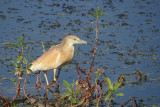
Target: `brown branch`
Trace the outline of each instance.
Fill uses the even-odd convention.
[[[96,32],[95,45],[92,57],[92,60],[90,66],[88,70],[88,75],[91,70],[93,65],[93,64],[96,52],[96,51],[98,48],[97,49],[98,39],[98,21],[96,21],[96,27],[95,28]]]
[[[133,103],[133,107],[138,107],[138,104],[136,102],[135,97],[131,97],[130,99],[122,104],[121,107],[125,107],[131,100]]]
[[[96,94],[97,106],[98,107],[100,100],[100,99],[102,95],[102,91],[101,87],[96,84],[95,83],[92,87],[92,91],[96,90]],[[98,91],[97,93],[98,90],[99,88],[100,93],[98,98]]]
[[[15,100],[18,96],[20,92],[20,88],[22,75],[22,71],[18,71],[18,82],[16,90],[16,94],[12,101],[13,103]],[[20,51],[19,53],[22,57],[22,60],[20,64],[20,68],[23,69],[23,61],[22,63],[23,59],[23,49],[21,53]]]
[[[40,87],[39,80],[41,75],[41,71],[40,70],[37,76],[36,85],[34,86],[38,89],[37,90],[39,96],[40,94],[39,90],[41,86]]]
[[[97,84],[99,84],[102,90],[102,84],[105,84],[106,82],[106,80],[102,80],[102,81],[97,80],[97,82],[96,80]]]
[[[133,107],[138,107],[138,105],[135,99],[135,97],[132,97],[131,99],[133,102]]]
[[[26,76],[24,81],[23,90],[25,96],[33,106],[35,106],[37,105],[33,103],[27,95],[26,93],[25,84],[27,80],[27,73],[26,71]]]
[[[60,93],[59,88],[59,83],[58,82],[53,80],[50,84],[45,87],[53,94],[54,92],[49,88],[50,86],[54,87],[55,82],[57,86],[56,88],[55,86],[55,91],[56,93]]]
[[[106,77],[109,77],[103,72],[102,74]]]
[[[40,77],[40,82],[42,86],[45,91],[45,98],[44,103],[44,107],[46,107],[47,98],[48,90],[47,88],[46,90],[46,88],[43,84],[41,80],[41,79]]]
[[[87,74],[90,76],[88,76],[90,79],[95,69],[97,70],[99,68],[95,67],[94,67],[91,73]]]
[[[85,70],[80,67],[79,66],[79,70],[85,75],[87,75]]]
[[[81,74],[79,72],[79,68],[81,67],[77,66],[76,65],[76,69],[79,79],[81,79]]]
[[[20,90],[21,78],[18,78],[18,82],[16,90],[16,94],[12,101],[13,103],[15,101],[19,94]]]
[[[9,107],[9,103],[5,97],[5,95],[4,97],[0,91],[1,98],[6,102],[1,106],[6,107],[6,106]]]
[[[139,75],[139,80],[142,80],[143,75],[142,72],[141,72],[138,70],[136,70],[136,80],[138,77],[138,73]]]

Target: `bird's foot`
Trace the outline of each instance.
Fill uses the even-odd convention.
[[[52,80],[57,81],[57,78],[56,77]]]

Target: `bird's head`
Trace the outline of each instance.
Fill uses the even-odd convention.
[[[62,42],[72,44],[72,45],[75,44],[87,44],[87,42],[74,35],[69,35],[65,37],[62,41]]]

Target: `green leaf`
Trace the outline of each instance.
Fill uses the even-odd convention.
[[[103,13],[102,14],[101,9],[102,8],[98,7],[96,13],[92,12],[91,15],[97,18],[97,20],[101,17],[107,13]]]
[[[23,58],[20,54],[20,56],[18,56],[17,61],[18,64],[22,59]]]
[[[12,64],[17,68],[18,66],[16,62],[15,64],[15,62],[11,60]]]
[[[78,80],[74,83],[77,85],[78,85]]]
[[[34,44],[35,42],[30,41],[24,44],[22,45],[27,46],[29,44]]]
[[[62,99],[67,96],[72,94],[72,92],[67,92],[63,94],[61,98]]]
[[[16,81],[12,78],[10,79],[16,87],[17,84]]]
[[[4,45],[8,45],[12,47],[19,47],[20,45],[20,44],[8,43],[3,43]]]
[[[69,84],[66,80],[63,80],[63,81],[64,86],[69,90],[67,91],[72,92],[72,90]]]
[[[26,58],[23,58],[23,62],[24,62],[26,66],[28,62],[28,60]]]
[[[15,72],[16,71],[11,71],[7,74],[14,74]]]
[[[97,20],[101,17],[107,13],[103,13],[102,14],[101,9],[102,8],[98,7],[96,12],[91,11],[89,12],[93,17],[97,18]]]
[[[124,95],[124,93],[118,93],[120,94],[116,94],[116,96],[123,97]]]
[[[44,54],[46,52],[45,47],[43,41],[41,41],[41,42],[43,49]]]
[[[101,13],[101,17],[100,15],[101,18],[102,16],[108,14],[106,13]]]
[[[121,84],[122,84],[123,80],[122,79],[119,83],[118,82],[114,88],[114,92],[116,92]]]
[[[102,74],[98,71],[95,72],[97,77],[99,78],[101,75]]]
[[[95,13],[92,11],[88,12],[94,17],[96,18],[97,17],[96,13]]]
[[[108,77],[106,78],[107,84],[108,86],[110,91],[114,91],[113,88],[113,84],[109,78]]]
[[[23,36],[19,36],[19,41],[21,45],[23,44],[23,40],[24,40]]]
[[[105,101],[107,101],[113,93],[110,91],[109,91],[105,97]]]
[[[101,18],[101,8],[98,7],[97,10],[97,18],[98,20],[100,16]]]
[[[2,81],[8,79],[4,77],[4,79],[3,77],[0,81]]]
[[[83,91],[81,90],[77,90],[79,91],[74,92],[74,94],[79,94]]]
[[[85,101],[81,100],[83,101],[79,101],[78,104],[80,105]]]
[[[76,98],[71,97],[71,101],[72,103],[76,103]]]
[[[71,87],[72,91],[73,93],[74,87],[74,81],[73,79],[72,89]]]

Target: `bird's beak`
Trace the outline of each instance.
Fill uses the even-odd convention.
[[[83,40],[81,40],[80,38],[79,43],[83,44],[87,44],[87,42]]]

